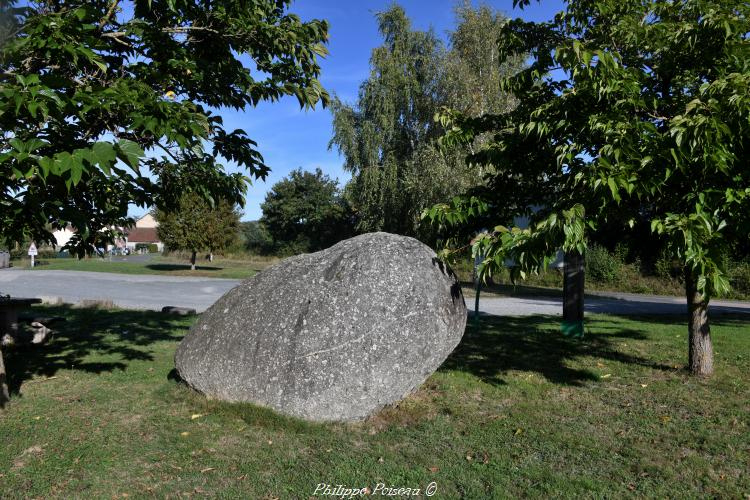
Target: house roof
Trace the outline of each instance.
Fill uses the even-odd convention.
[[[156,243],[161,241],[158,237],[156,228],[130,228],[127,234],[127,238],[129,242]]]

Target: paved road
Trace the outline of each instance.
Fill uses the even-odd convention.
[[[0,293],[17,296],[40,297],[54,303],[59,298],[68,303],[76,303],[86,300],[110,301],[119,307],[157,310],[168,305],[194,308],[202,312],[222,295],[238,284],[239,280],[193,277],[176,277],[156,275],[133,275],[71,271],[1,269],[0,274]],[[672,297],[614,293],[608,293],[606,297],[587,297],[585,308],[587,313],[605,313],[623,315],[654,314],[684,314],[686,309],[684,299]],[[561,315],[561,299],[543,297],[533,298],[513,298],[481,297],[480,302],[480,312],[504,316],[521,316],[538,314]],[[710,314],[735,313],[750,313],[750,302],[716,300],[711,303]],[[474,304],[473,298],[467,298],[467,307],[473,310]]]
[[[203,311],[225,293],[238,284],[239,280],[233,280],[197,277],[185,277],[154,275],[135,275],[74,271],[46,270],[18,270],[12,269],[0,269],[0,293],[28,297],[40,297],[45,301],[56,302],[59,298],[68,303],[78,303],[85,300],[111,301],[115,305],[124,308],[157,310],[168,305],[194,308],[199,311]]]
[[[675,297],[617,293],[607,293],[607,296],[587,296],[584,305],[585,313],[598,313],[622,315],[677,314],[686,314],[686,308],[685,299]],[[543,297],[509,298],[491,298],[483,299],[480,294],[480,305],[479,309],[481,313],[503,316],[525,316],[537,314],[542,314],[562,316],[562,299]],[[713,315],[718,314],[750,314],[750,302],[718,300],[712,300],[709,306],[709,313]],[[467,305],[473,312],[474,304],[473,299],[466,299]]]

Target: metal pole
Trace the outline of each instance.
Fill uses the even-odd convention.
[[[475,303],[474,318],[474,323],[477,327],[479,323],[479,305],[481,282],[478,278],[476,281]]]
[[[479,274],[479,266],[483,259],[480,255],[477,255],[474,260],[474,274],[473,272],[475,283],[475,302],[474,315],[473,320],[475,328],[479,326],[479,305],[481,286],[481,280]]]

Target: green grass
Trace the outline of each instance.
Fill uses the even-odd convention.
[[[577,497],[745,497],[750,491],[750,335],[747,318],[720,317],[713,322],[717,372],[711,380],[694,379],[684,372],[686,336],[682,317],[627,319],[595,315],[588,320],[585,340],[562,338],[555,318],[483,318],[479,330],[469,328],[459,349],[414,395],[364,422],[355,424],[310,424],[247,404],[229,404],[206,400],[172,379],[174,348],[194,318],[179,318],[156,313],[49,307],[44,313],[67,316],[53,342],[46,347],[6,353],[13,399],[0,415],[0,498],[31,497],[68,498],[213,496],[251,498],[310,498],[318,482],[373,487],[376,483],[423,488],[433,480],[439,488],[434,498]]]
[[[212,277],[219,278],[244,279],[253,275],[268,265],[267,261],[237,260],[215,258],[214,262],[198,261],[196,270],[192,272],[188,261],[154,255],[150,261],[144,262],[122,261],[94,258],[79,259],[67,258],[42,259],[42,264],[33,269],[38,270],[64,270],[85,271],[133,274]],[[15,267],[28,268],[28,261],[13,262]]]

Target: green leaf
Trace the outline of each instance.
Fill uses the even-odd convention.
[[[136,143],[126,139],[121,139],[117,144],[117,156],[134,170],[138,174],[140,174],[139,167],[140,158],[144,156],[144,150]]]
[[[73,161],[75,162],[71,162],[70,175],[70,179],[73,185],[77,185],[80,180],[81,180],[84,169],[82,162],[77,162]]]
[[[110,174],[112,164],[113,164],[117,156],[116,152],[112,144],[105,142],[96,142],[92,148],[92,158],[93,162],[99,165],[106,175]]]

